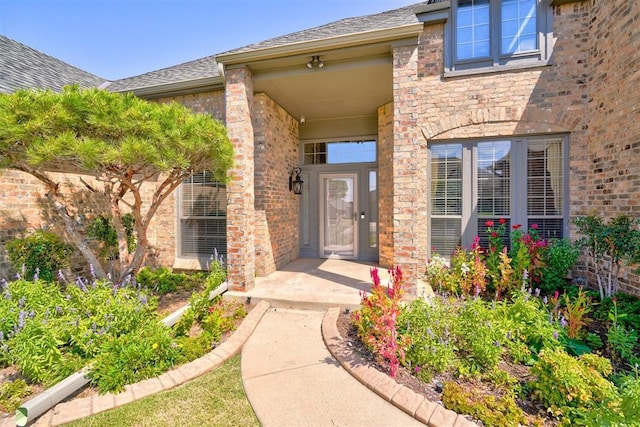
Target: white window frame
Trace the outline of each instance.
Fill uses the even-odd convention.
[[[451,76],[502,71],[503,70],[525,68],[549,65],[552,57],[553,39],[553,11],[549,0],[537,0],[536,18],[537,17],[538,48],[530,51],[508,54],[501,54],[501,0],[490,0],[490,56],[465,60],[456,60],[456,53],[457,44],[456,35],[456,21],[458,0],[451,0],[451,5],[449,11],[449,16],[445,24],[445,76]]]

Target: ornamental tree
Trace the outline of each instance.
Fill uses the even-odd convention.
[[[208,115],[194,113],[178,103],[152,103],[128,94],[119,94],[97,89],[81,89],[77,86],[68,86],[60,93],[38,90],[21,90],[11,94],[0,94],[0,166],[28,173],[45,185],[47,202],[61,219],[68,239],[94,268],[97,277],[106,277],[106,269],[84,235],[78,210],[61,180],[61,174],[51,173],[54,169],[80,173],[79,188],[108,206],[105,213],[110,217],[118,238],[117,275],[114,279],[120,281],[128,274],[135,274],[143,264],[150,248],[147,233],[149,225],[164,200],[194,171],[210,171],[218,181],[226,182],[226,174],[232,164],[233,149],[223,125]],[[134,252],[129,254],[124,215],[132,215],[137,242]],[[145,184],[152,185],[153,195],[145,199],[141,190]],[[82,179],[88,175],[94,179]]]

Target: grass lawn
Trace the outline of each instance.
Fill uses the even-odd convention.
[[[77,427],[118,426],[207,426],[259,426],[259,423],[245,395],[240,374],[240,355],[230,359],[222,366],[203,376],[176,388],[91,417],[84,418],[68,425]]]

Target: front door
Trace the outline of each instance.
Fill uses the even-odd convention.
[[[357,259],[358,255],[358,219],[357,192],[358,186],[356,173],[337,173],[333,174],[320,174],[320,258]]]

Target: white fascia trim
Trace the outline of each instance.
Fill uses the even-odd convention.
[[[287,44],[279,46],[260,49],[245,52],[221,54],[216,56],[216,63],[227,65],[232,65],[261,60],[274,59],[279,57],[320,51],[388,41],[410,37],[417,37],[423,32],[423,23],[418,22],[413,24],[388,29],[367,31],[342,36],[332,37],[316,40]]]

